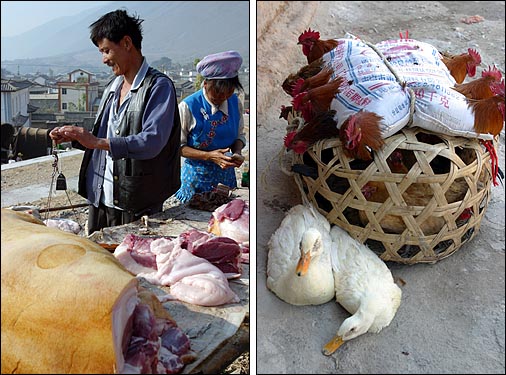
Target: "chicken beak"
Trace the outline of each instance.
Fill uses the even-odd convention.
[[[308,253],[304,253],[301,257],[297,265],[296,270],[296,274],[299,276],[303,276],[307,273],[310,263],[311,258],[309,252]]]
[[[336,336],[323,347],[323,354],[329,356],[333,354],[344,342],[344,341],[341,336],[336,335]]]

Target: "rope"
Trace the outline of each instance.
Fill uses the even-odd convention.
[[[47,203],[44,220],[48,220],[49,213],[51,206],[51,198],[53,194],[53,187],[55,182],[55,178],[61,174],[61,170],[62,160],[58,157],[58,153],[56,147],[56,145],[53,141],[52,148],[52,154],[54,158],[53,165],[52,163],[53,170],[51,182],[48,197]],[[76,216],[79,216],[75,208],[72,203],[67,189],[65,188],[65,192],[68,200],[73,211]]]
[[[48,196],[48,200],[46,206],[46,210],[44,218],[44,220],[47,220],[49,215],[49,209],[51,205],[51,199],[53,192],[54,181],[58,171],[58,159],[57,152],[54,147],[54,143],[53,145],[53,149],[52,154],[54,158],[53,165],[52,163],[53,170],[51,182]]]
[[[408,122],[405,126],[410,126],[413,121],[413,116],[415,108],[415,101],[416,99],[414,91],[409,87],[408,87],[406,81],[402,80],[393,67],[387,59],[379,49],[373,44],[362,40],[365,44],[375,51],[382,60],[383,62],[394,76],[399,84],[400,84],[403,90],[407,90],[410,96],[410,117]]]

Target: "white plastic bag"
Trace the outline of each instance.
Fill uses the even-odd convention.
[[[491,134],[479,134],[474,131],[474,115],[468,105],[465,97],[451,88],[455,85],[455,80],[441,60],[438,50],[430,44],[411,39],[384,41],[372,46],[348,34],[349,38],[340,39],[337,47],[323,56],[325,64],[333,69],[333,77],[338,76],[344,77],[349,84],[341,86],[340,91],[332,101],[331,108],[337,111],[336,117],[339,128],[350,115],[362,109],[373,112],[383,117],[381,132],[384,138],[391,136],[408,124],[410,117],[411,88],[415,96],[415,109],[412,126],[417,126],[429,130],[455,136],[477,137],[483,139],[493,139]],[[384,56],[399,79],[393,74],[375,48]],[[405,87],[401,86],[404,81]]]

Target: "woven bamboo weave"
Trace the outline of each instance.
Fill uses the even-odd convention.
[[[374,160],[367,162],[350,159],[344,154],[340,140],[332,138],[319,141],[302,154],[293,154],[292,167],[295,172],[297,166],[309,167],[312,173],[294,173],[294,177],[302,195],[315,205],[326,216],[330,223],[340,226],[361,242],[365,243],[384,260],[406,264],[425,263],[434,263],[452,254],[477,234],[490,199],[491,187],[491,169],[490,156],[478,139],[448,136],[434,133],[414,127],[404,129],[385,140],[385,146],[374,155]],[[380,201],[368,201],[363,190],[365,186],[379,183],[387,197]],[[387,160],[395,152],[402,152],[407,173],[393,173]],[[423,205],[412,204],[415,194],[421,194],[425,200]]]

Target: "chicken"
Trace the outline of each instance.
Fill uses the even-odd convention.
[[[292,90],[292,97],[294,97],[298,94],[305,91],[324,85],[329,82],[329,80],[332,74],[332,70],[328,68],[323,68],[320,72],[313,76],[305,79],[300,77],[294,84]]]
[[[466,83],[461,84],[457,84],[452,88],[458,92],[470,99],[474,99],[478,100],[492,97],[494,94],[489,86],[494,82],[500,82],[502,78],[502,73],[494,66],[492,69],[489,65],[489,69],[482,72],[482,77]]]
[[[289,116],[292,112],[293,114],[293,107],[291,106],[286,106],[282,105],[280,109],[280,114],[279,118],[283,118],[288,121]]]
[[[451,55],[447,53],[441,53],[441,57],[442,61],[446,66],[455,80],[457,84],[461,84],[464,80],[467,74],[470,77],[474,77],[476,72],[476,68],[481,62],[481,56],[476,50],[469,48],[467,53],[463,53],[458,55]]]
[[[387,159],[387,163],[392,173],[398,173],[407,174],[409,171],[406,165],[405,166],[404,158],[403,154],[401,150],[396,149],[392,153]]]
[[[407,206],[418,206],[425,207],[434,196],[434,192],[429,184],[419,183],[413,183],[404,191],[402,195]],[[383,182],[377,181],[370,181],[361,188],[362,193],[367,200],[372,202],[383,203],[391,196]],[[388,214],[383,216],[379,224],[386,233],[401,233],[406,229],[406,225],[401,216],[391,215]],[[468,189],[468,185],[465,179],[457,179],[453,183],[446,191],[445,196],[448,203],[460,201],[465,197]],[[446,222],[444,218],[440,217],[431,216],[419,225],[425,236],[438,233]],[[404,174],[408,173],[408,168],[405,166],[401,150],[395,150],[387,159],[387,163],[392,173],[400,173]],[[369,223],[369,219],[364,211],[359,211],[360,222],[365,226]]]
[[[371,152],[367,148],[377,151],[384,145],[384,141],[381,135],[381,131],[379,125],[383,118],[375,113],[363,110],[362,110],[348,117],[341,126],[339,138],[340,137],[345,155],[350,158],[357,158],[363,160],[372,160]]]
[[[301,112],[306,122],[310,122],[316,113],[328,111],[330,109],[330,105],[336,94],[340,92],[339,88],[345,79],[338,76],[329,82],[321,86],[313,88],[298,94],[293,98],[292,103],[294,109]]]
[[[497,136],[501,131],[503,129],[505,116],[505,82],[503,78],[500,82],[491,82],[490,87],[495,96],[486,99],[476,100],[468,99],[469,106],[474,114],[474,129],[477,133],[490,134]]]
[[[336,111],[334,110],[329,110],[318,114],[309,122],[303,126],[299,131],[292,131],[287,134],[284,139],[284,144],[287,150],[293,150],[295,153],[302,154],[307,151],[308,148],[319,140],[327,138],[336,137],[339,135],[339,130],[337,127],[337,123],[334,118]]]
[[[381,203],[385,202],[390,196],[383,182],[377,181],[370,181],[363,186],[361,190],[365,198],[369,201]],[[402,152],[399,150],[395,150],[387,159],[387,165],[389,166],[391,173],[399,173],[406,174],[410,170],[405,166]],[[363,223],[368,223],[366,222],[364,218]],[[363,216],[365,219],[365,214]]]
[[[301,78],[306,79],[315,75],[319,73],[323,69],[324,65],[323,59],[319,58],[310,64],[303,66],[297,73],[291,74],[286,78],[282,84],[282,88],[288,95],[292,95],[293,86],[298,79]]]
[[[320,33],[309,28],[307,31],[305,31],[299,36],[297,44],[301,44],[303,53],[307,58],[308,64],[320,58],[326,53],[337,47],[339,43],[339,41],[332,39],[324,40],[320,40]]]

